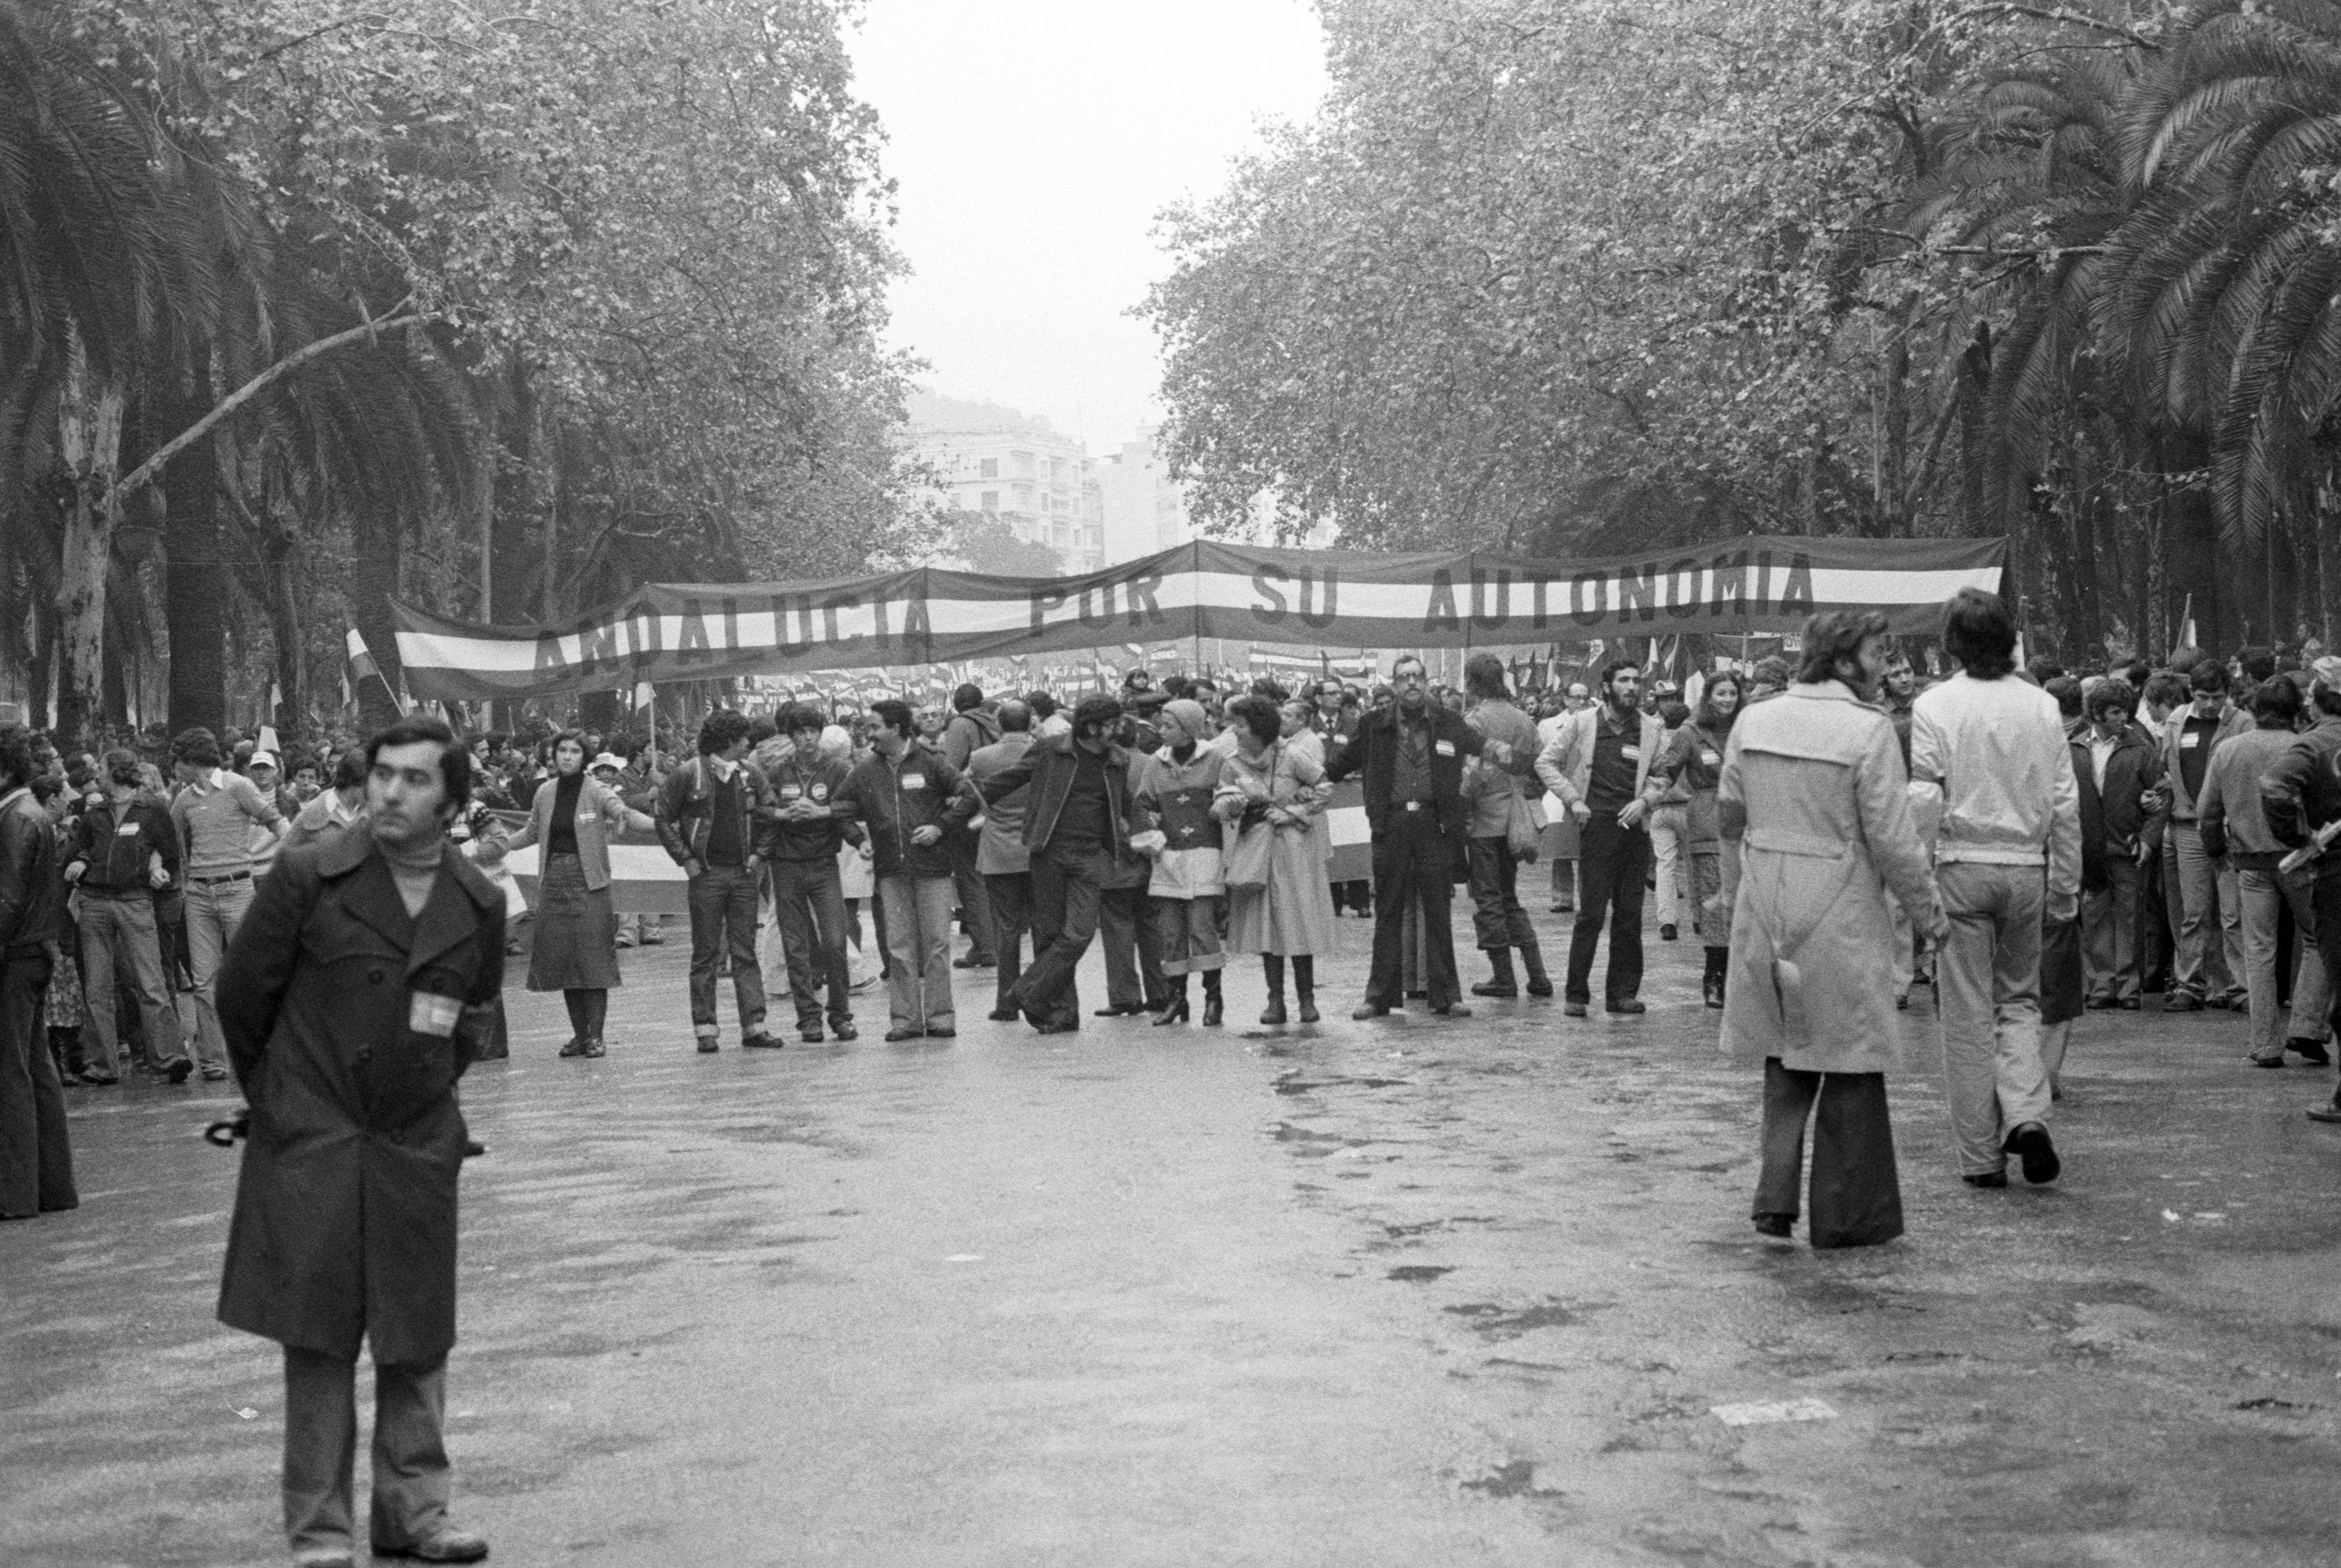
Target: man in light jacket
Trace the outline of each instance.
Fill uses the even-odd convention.
[[[1745,856],[1731,930],[1721,1045],[1728,1053],[1765,1062],[1762,1163],[1752,1217],[1759,1233],[1785,1238],[1798,1216],[1805,1124],[1814,1123],[1808,1237],[1816,1248],[1878,1244],[1904,1230],[1884,1075],[1901,1067],[1892,953],[1906,938],[1887,911],[1898,906],[1914,930],[1938,938],[1943,921],[1911,809],[1892,719],[1868,704],[1882,671],[1888,622],[1878,611],[1830,611],[1812,618],[1803,635],[1804,662],[1796,684],[1734,721],[1718,780],[1718,817],[1727,852]]]
[[[1601,701],[1569,713],[1537,761],[1537,771],[1550,791],[1561,799],[1580,829],[1579,889],[1565,997],[1567,1016],[1584,1017],[1589,1004],[1589,975],[1606,915],[1610,924],[1610,952],[1605,979],[1606,1009],[1613,1014],[1639,1015],[1647,1009],[1637,997],[1643,968],[1641,925],[1645,880],[1653,850],[1647,826],[1655,800],[1646,798],[1649,770],[1663,749],[1664,725],[1639,708],[1640,666],[1631,659],[1619,659],[1607,665],[1600,675]]]
[[[2082,868],[2077,788],[2069,745],[2056,700],[2012,675],[2015,626],[1999,597],[1968,588],[1949,601],[1943,646],[1963,669],[1918,697],[1913,705],[1911,779],[1941,799],[1936,878],[1948,927],[1938,963],[1938,1027],[1944,1057],[1946,1096],[1966,1182],[1980,1187],[2005,1187],[2007,1154],[2019,1156],[2027,1182],[2051,1182],[2061,1167],[2047,1127],[2052,1093],[2040,1047],[2039,968],[2043,918],[2060,922],[2076,918]]]

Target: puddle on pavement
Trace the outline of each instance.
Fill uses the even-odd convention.
[[[1581,1320],[1582,1308],[1573,1308],[1553,1298],[1521,1308],[1510,1308],[1500,1304],[1485,1302],[1443,1307],[1444,1313],[1469,1319],[1473,1329],[1488,1339],[1512,1339],[1539,1328],[1577,1325]]]
[[[1390,1280],[1408,1283],[1431,1283],[1454,1271],[1454,1265],[1405,1265],[1391,1268],[1385,1276]]]
[[[1460,1483],[1462,1490],[1477,1492],[1492,1498],[1526,1498],[1559,1501],[1566,1494],[1557,1490],[1535,1485],[1535,1463],[1526,1460],[1514,1460],[1493,1469],[1485,1475]]]

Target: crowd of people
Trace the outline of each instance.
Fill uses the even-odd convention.
[[[805,1042],[858,1037],[853,997],[883,982],[891,1041],[956,1034],[951,969],[993,969],[991,1019],[1058,1034],[1081,1027],[1074,971],[1093,940],[1103,946],[1108,991],[1095,1014],[1214,1027],[1227,1017],[1230,959],[1257,958],[1263,1025],[1320,1019],[1315,967],[1345,912],[1374,920],[1370,978],[1354,1016],[1370,1019],[1417,999],[1442,1017],[1469,1016],[1453,938],[1453,890],[1463,888],[1487,972],[1467,993],[1494,1001],[1557,994],[1520,889],[1523,865],[1550,862],[1552,910],[1575,916],[1559,994],[1567,1017],[1604,1013],[1640,1015],[1646,898],[1656,895],[1659,939],[1700,942],[1706,1006],[1726,1011],[1751,961],[1733,939],[1746,868],[1765,858],[1732,831],[1747,790],[1730,773],[1758,708],[1820,680],[1809,638],[1799,670],[1778,655],[1674,683],[1621,657],[1589,681],[1518,694],[1494,655],[1470,657],[1460,690],[1432,683],[1420,659],[1400,658],[1386,683],[1236,681],[1131,670],[1118,695],[954,691],[946,706],[813,704],[709,713],[691,747],[551,726],[471,738],[467,792],[450,835],[492,877],[512,849],[537,848],[526,985],[563,993],[571,1057],[599,1057],[621,950],[665,939],[662,916],[616,908],[610,847],[623,833],[654,834],[688,878],[691,1025],[700,1051],[720,1049],[719,982],[729,974],[742,1045],[772,1049],[766,978]],[[1892,1006],[1935,987],[1967,1180],[2004,1182],[2007,1156],[2042,1148],[2063,1038],[2084,1008],[2239,1011],[2257,1066],[2329,1062],[2331,989],[2317,943],[2316,866],[2279,867],[2311,825],[2312,777],[2266,796],[2325,728],[2327,659],[2258,648],[2069,672],[2043,659],[1987,682],[1955,646],[1964,600],[1943,644],[1960,671],[1930,686],[1886,639],[1874,686],[1840,682],[1887,724],[1922,829],[1937,912],[1880,898]],[[48,828],[49,916],[55,937],[29,938],[13,983],[33,993],[55,1088],[228,1077],[215,984],[224,956],[274,857],[365,819],[365,748],[351,741],[284,758],[272,739],[197,730],[74,757],[20,729],[8,741],[24,808],[0,819],[0,833]],[[1334,878],[1326,810],[1336,780],[1359,779],[1372,845],[1370,879]],[[2056,719],[2055,756],[2021,752],[2016,710],[1927,723],[1927,712],[1986,689]],[[5,1169],[35,1169],[43,1138],[63,1138],[62,1102],[29,1084],[7,1104],[43,1105],[41,1137],[7,1139]],[[62,1150],[47,1183],[0,1185],[0,1215],[70,1203]],[[2027,1007],[2041,1036],[2038,1083],[2008,1077]],[[2037,910],[2004,886],[2006,865],[2047,868]],[[1987,950],[1945,940],[1965,921],[1992,932]]]
[[[220,1316],[286,1346],[285,1523],[296,1553],[348,1543],[355,1361],[363,1335],[377,1364],[376,1544],[440,1561],[476,1561],[486,1543],[449,1525],[439,1415],[453,1328],[455,1169],[471,1151],[453,1087],[471,1061],[507,1053],[501,990],[513,920],[533,920],[526,985],[564,995],[573,1057],[598,1057],[623,947],[662,939],[660,918],[619,908],[613,842],[652,834],[687,879],[694,1047],[721,1050],[720,979],[730,974],[741,1046],[771,1050],[766,968],[805,1042],[858,1038],[852,997],[883,979],[891,1041],[954,1037],[953,968],[994,969],[991,1021],[1058,1035],[1083,1027],[1075,974],[1093,940],[1105,947],[1104,1015],[1207,1029],[1225,1022],[1237,960],[1257,959],[1263,1026],[1320,1021],[1319,973],[1344,906],[1374,920],[1360,1021],[1408,1007],[1468,1018],[1451,912],[1460,885],[1488,972],[1469,995],[1589,1017],[1598,958],[1606,1015],[1641,1017],[1645,895],[1659,896],[1659,939],[1698,938],[1723,1047],[1763,1070],[1756,1229],[1828,1247],[1881,1243],[1904,1228],[1888,1099],[1913,986],[1930,986],[1949,1126],[1962,1179],[1977,1189],[2057,1180],[2064,1165],[2050,1129],[2072,1024],[2087,1010],[2237,1011],[2258,1067],[2329,1063],[2340,918],[2341,658],[2253,649],[2078,671],[2017,660],[2016,626],[1996,596],[1965,590],[1947,605],[1940,647],[1954,672],[1923,681],[1876,611],[1825,611],[1804,628],[1798,652],[1669,684],[1625,657],[1564,691],[1518,695],[1498,658],[1474,654],[1449,692],[1410,654],[1374,690],[1131,675],[1119,694],[953,692],[946,712],[883,699],[851,713],[813,703],[708,713],[685,755],[573,729],[466,739],[423,715],[290,765],[268,741],[189,729],[166,743],[68,758],[22,728],[0,729],[0,1219],[76,1206],[65,1089],[234,1077],[250,1102],[246,1146]],[[1521,897],[1519,868],[1545,857],[1573,929],[1558,989]],[[1370,833],[1370,879],[1337,878],[1326,812],[1337,783],[1355,779]],[[533,906],[504,866],[522,849],[540,855]],[[2341,1094],[2308,1115],[2341,1124]]]

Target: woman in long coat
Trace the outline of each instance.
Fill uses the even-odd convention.
[[[1725,841],[1739,840],[1742,860],[1720,1045],[1728,1052],[1765,1062],[1763,1162],[1753,1212],[1758,1231],[1785,1237],[1797,1214],[1805,1120],[1816,1105],[1809,1236],[1815,1247],[1878,1244],[1902,1234],[1903,1226],[1883,1075],[1900,1067],[1888,896],[1898,899],[1918,929],[1933,935],[1944,925],[1926,854],[1912,817],[1898,741],[1889,717],[1861,700],[1883,670],[1886,621],[1874,611],[1827,611],[1807,625],[1802,680],[1776,700],[1748,707],[1732,729],[1718,784],[1718,820]]]
[[[627,807],[616,792],[586,773],[586,739],[582,730],[570,729],[553,741],[554,776],[536,789],[529,821],[505,843],[506,851],[533,844],[543,845],[535,922],[527,985],[532,991],[562,990],[573,1027],[573,1038],[559,1050],[562,1057],[599,1057],[606,1054],[603,1036],[608,989],[623,984],[616,958],[617,919],[610,890],[609,839],[628,825],[645,832],[655,827],[652,818]]]
[[[1268,1026],[1288,1021],[1283,991],[1287,959],[1290,960],[1300,1023],[1315,1023],[1313,956],[1335,948],[1335,927],[1326,868],[1310,827],[1330,793],[1320,761],[1280,739],[1281,715],[1266,697],[1245,696],[1229,706],[1239,744],[1225,764],[1212,814],[1233,828],[1226,841],[1231,848],[1242,832],[1265,827],[1271,835],[1267,879],[1260,888],[1230,890],[1229,953],[1261,955],[1270,1000],[1260,1019]]]

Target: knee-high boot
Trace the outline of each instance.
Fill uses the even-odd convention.
[[[1526,979],[1525,989],[1530,997],[1549,998],[1554,993],[1554,987],[1545,969],[1539,944],[1533,938],[1519,947],[1520,958]]]
[[[1201,1022],[1206,1027],[1215,1027],[1223,1023],[1224,1003],[1221,981],[1223,971],[1215,968],[1202,971],[1202,984],[1205,1001]]]
[[[1291,960],[1298,1007],[1298,1020],[1304,1024],[1319,1022],[1320,1016],[1314,1001],[1313,955],[1295,955]]]
[[[1269,997],[1268,1005],[1261,1014],[1260,1020],[1262,1025],[1282,1025],[1288,1021],[1284,997],[1285,962],[1283,956],[1270,954],[1262,956],[1263,968]]]

